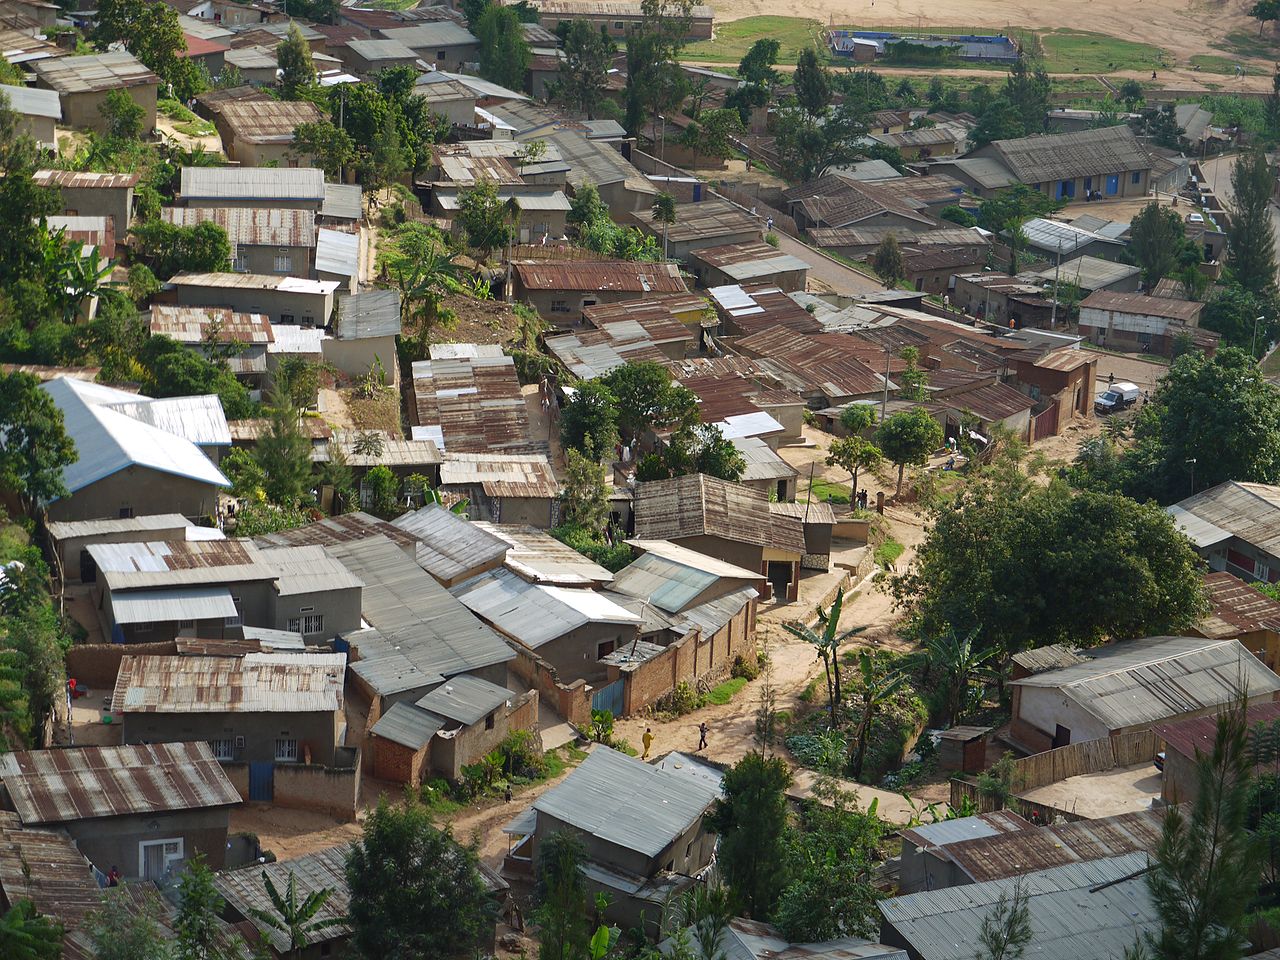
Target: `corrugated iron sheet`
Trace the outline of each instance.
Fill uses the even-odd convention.
[[[666,263],[640,263],[629,261],[555,261],[527,260],[512,262],[521,284],[527,290],[585,291],[590,292],[619,291],[641,293],[688,293],[677,265]]]
[[[490,712],[507,703],[515,696],[510,690],[479,678],[461,674],[450,679],[417,701],[417,707],[467,726],[477,723],[486,717]]]
[[[767,498],[763,493],[747,487],[700,474],[694,474],[674,479],[637,484],[635,500],[635,532],[638,539],[653,540],[678,540],[685,537],[711,536],[767,548],[804,554],[805,541],[802,523],[793,518],[771,515]]]
[[[508,546],[505,558],[506,565],[524,579],[545,584],[565,586],[603,585],[612,581],[614,575],[606,569],[550,535],[545,531],[526,525],[492,523],[477,520],[472,525],[502,541]]]
[[[513,359],[508,355],[423,360],[413,364],[413,388],[417,426],[439,426],[442,437],[441,449],[446,453],[539,452],[545,448],[545,443],[535,444],[531,439],[527,405],[517,377]]]
[[[464,486],[479,485],[487,496],[540,499],[557,497],[559,493],[559,486],[547,457],[539,455],[513,454],[454,453],[446,455],[440,469],[441,484],[447,486]]]
[[[319,203],[324,201],[326,189],[323,171],[312,168],[213,167],[185,167],[181,169],[180,197],[185,200],[199,199],[204,200],[301,200]]]
[[[389,709],[385,711],[371,729],[373,735],[386,739],[415,751],[420,750],[429,743],[432,737],[445,726],[445,719],[416,705],[401,701],[393,703]]]
[[[238,342],[248,344],[270,344],[275,340],[269,317],[265,314],[236,312],[226,307],[191,307],[156,303],[151,309],[149,316],[149,328],[152,335],[162,335],[186,344],[203,344],[214,330],[220,343]]]
[[[169,743],[135,746],[87,747],[25,751],[0,755],[0,776],[24,825],[58,823],[99,818],[222,806],[239,803],[240,798],[205,741],[186,743]]]
[[[262,878],[265,873],[277,891],[285,892],[291,881],[295,884],[299,904],[313,893],[328,890],[330,894],[309,922],[311,927],[324,922],[344,921],[350,909],[350,896],[346,878],[346,862],[350,845],[340,845],[292,859],[262,865],[255,863],[239,870],[219,872],[214,879],[218,891],[237,912],[250,919],[264,939],[280,954],[287,954],[293,946],[287,933],[254,917],[253,910],[274,913],[273,903]],[[302,937],[302,947],[346,937],[351,933],[347,922],[337,922],[320,930],[310,929]]]
[[[60,57],[37,61],[30,65],[38,78],[59,93],[65,95],[160,84],[159,77],[130,53],[120,51],[93,55]]]
[[[112,710],[122,713],[290,713],[341,711],[346,654],[251,653],[239,658],[215,656],[127,656],[122,659],[112,700]]]
[[[533,804],[534,809],[593,836],[649,857],[656,857],[700,818],[720,794],[719,786],[661,769],[603,746],[598,746],[564,781],[541,796]]]
[[[210,221],[225,229],[233,248],[233,258],[240,246],[262,246],[312,248],[316,246],[315,213],[309,210],[277,208],[234,207],[162,207],[162,218],[165,222],[188,227]]]
[[[454,583],[465,574],[491,568],[502,562],[510,545],[476,523],[469,522],[437,504],[430,504],[414,512],[404,514],[392,523],[416,540],[416,561],[441,583]]]

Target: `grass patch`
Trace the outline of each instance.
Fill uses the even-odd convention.
[[[1274,60],[1277,52],[1277,39],[1274,33],[1259,35],[1256,30],[1247,29],[1230,32],[1221,43],[1213,45],[1228,54],[1240,57]]]
[[[1039,40],[1044,56],[1046,70],[1051,73],[1107,73],[1125,70],[1142,70],[1163,67],[1167,63],[1166,51],[1153,45],[1118,39],[1102,34],[1063,28],[1039,33]]]
[[[216,133],[216,129],[213,124],[202,120],[198,120],[194,122],[186,122],[176,123],[174,126],[175,131],[194,138],[199,138],[211,136]]]
[[[818,681],[815,679],[810,682],[797,697],[801,702],[808,703],[812,702],[816,696]]]
[[[157,111],[160,115],[173,120],[191,122],[199,119],[196,115],[178,100],[170,98],[162,98],[157,101]]]
[[[905,551],[904,545],[894,540],[890,539],[877,546],[873,554],[874,562],[885,570],[890,570]]]
[[[821,40],[822,22],[815,19],[781,16],[756,16],[743,19],[716,24],[713,38],[686,45],[681,55],[682,60],[738,64],[757,38],[767,37],[779,40],[781,44],[779,64],[795,64],[804,47],[813,46],[818,51],[820,60],[830,60],[829,47]]]
[[[1280,349],[1277,349],[1265,358],[1261,364],[1261,371],[1268,376],[1280,374]]]
[[[850,504],[850,490],[848,484],[840,484],[821,479],[814,479],[810,486],[810,491],[815,499],[831,503],[846,505]]]
[[[1190,58],[1190,63],[1194,66],[1199,67],[1201,71],[1217,74],[1234,75],[1236,65],[1239,61],[1234,58],[1226,56],[1196,54]]]
[[[748,681],[743,677],[735,677],[720,684],[711,689],[706,695],[706,702],[710,704],[724,705],[730,702],[735,695],[741,691]]]

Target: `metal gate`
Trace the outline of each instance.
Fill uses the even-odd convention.
[[[1049,408],[1034,416],[1032,421],[1031,438],[1032,442],[1057,434],[1059,418],[1059,403],[1056,399]]]
[[[594,691],[592,697],[592,710],[609,710],[615,718],[621,715],[624,707],[624,695],[625,679],[620,679]]]
[[[249,800],[256,802],[265,802],[269,803],[273,801],[274,775],[274,762],[251,762],[249,766]]]

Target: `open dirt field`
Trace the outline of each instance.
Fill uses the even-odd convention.
[[[1161,47],[1173,57],[1176,65],[1186,65],[1192,55],[1221,55],[1235,46],[1224,43],[1229,35],[1256,37],[1259,25],[1245,14],[1250,4],[1241,0],[1138,0],[1128,3],[1107,3],[1102,0],[1060,0],[1054,3],[1029,3],[1024,0],[935,0],[927,5],[914,0],[796,0],[781,9],[764,0],[717,0],[712,4],[718,22],[766,14],[814,18],[825,24],[864,24],[878,27],[897,26],[919,29],[966,26],[994,31],[1008,27],[1047,30],[1062,28],[1087,31]],[[1262,56],[1248,62],[1260,63]]]

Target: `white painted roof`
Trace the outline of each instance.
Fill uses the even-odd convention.
[[[317,232],[315,269],[319,273],[337,274],[343,276],[354,276],[358,271],[360,237],[356,234],[321,227]]]
[[[725,438],[731,440],[750,437],[755,437],[782,431],[784,426],[765,411],[756,413],[727,416],[718,426]]]
[[[41,385],[63,413],[67,434],[77,446],[78,460],[63,471],[66,488],[73,493],[119,471],[135,465],[223,487],[230,485],[226,478],[195,444],[188,439],[135,419],[104,404],[112,401],[104,398],[113,395],[137,402],[137,396],[83,381],[59,377]]]

